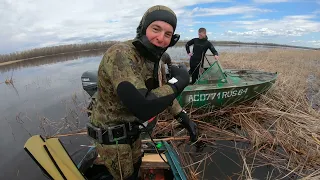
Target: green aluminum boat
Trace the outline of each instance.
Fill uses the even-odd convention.
[[[262,71],[241,69],[243,70],[231,69],[225,69],[224,71],[218,61],[213,61],[213,56],[206,55],[206,59],[210,65],[208,69],[202,74],[200,76],[196,82],[192,85],[187,86],[178,98],[177,98],[181,106],[186,107],[193,107],[197,108],[205,106],[209,106],[212,108],[219,108],[237,104],[253,99],[266,92],[270,89],[275,82],[277,78],[277,73],[266,72]]]

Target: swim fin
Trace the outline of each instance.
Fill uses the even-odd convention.
[[[85,180],[85,178],[74,163],[62,144],[58,138],[52,138],[45,140],[39,135],[35,135],[28,139],[24,146],[25,150],[29,155],[37,164],[46,175],[51,179],[74,179]]]

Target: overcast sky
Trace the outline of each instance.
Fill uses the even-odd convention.
[[[153,5],[159,4],[166,5],[173,9],[178,14],[178,22],[177,33],[181,34],[181,39],[190,39],[197,36],[197,32],[198,28],[203,27],[207,28],[209,40],[224,40],[258,42],[266,42],[315,47],[320,48],[320,0],[245,0],[241,1],[229,0],[163,0],[159,1],[151,0],[57,0],[0,0],[0,54],[8,53],[32,48],[64,44],[112,40],[125,40],[133,38],[135,35],[136,28],[145,10]]]

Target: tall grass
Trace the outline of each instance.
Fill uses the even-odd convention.
[[[319,63],[320,52],[312,50],[292,50],[274,49],[257,53],[222,53],[220,61],[224,68],[252,69],[256,69],[265,71],[278,72],[279,76],[276,83],[270,91],[252,103],[247,103],[232,107],[228,107],[218,110],[214,110],[205,117],[196,115],[196,113],[191,116],[194,120],[207,120],[211,118],[211,122],[223,130],[229,127],[241,127],[237,134],[250,140],[253,148],[247,149],[247,155],[256,155],[261,157],[266,164],[271,164],[280,171],[286,172],[290,172],[290,175],[296,175],[301,177],[316,178],[320,178],[320,111],[311,107],[311,103],[307,98],[307,92],[310,86],[320,87],[320,67]],[[314,89],[312,95],[314,100],[320,100],[320,89]],[[319,81],[314,81],[312,85],[307,82],[308,77],[311,73]],[[221,119],[217,124],[213,119]]]
[[[80,44],[60,45],[59,46],[47,47],[33,49],[20,52],[16,52],[8,54],[2,55],[0,55],[0,63],[8,62],[11,61],[28,59],[33,58],[37,58],[54,55],[59,54],[63,54],[73,52],[84,51],[89,50],[106,49],[108,48],[116,42],[114,41],[108,41],[104,42],[99,42]]]

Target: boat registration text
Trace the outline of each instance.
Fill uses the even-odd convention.
[[[189,95],[188,98],[188,102],[196,101],[207,101],[217,99],[223,99],[232,97],[239,96],[246,94],[248,90],[248,88],[244,89],[241,89],[224,92],[210,93],[197,94]]]

